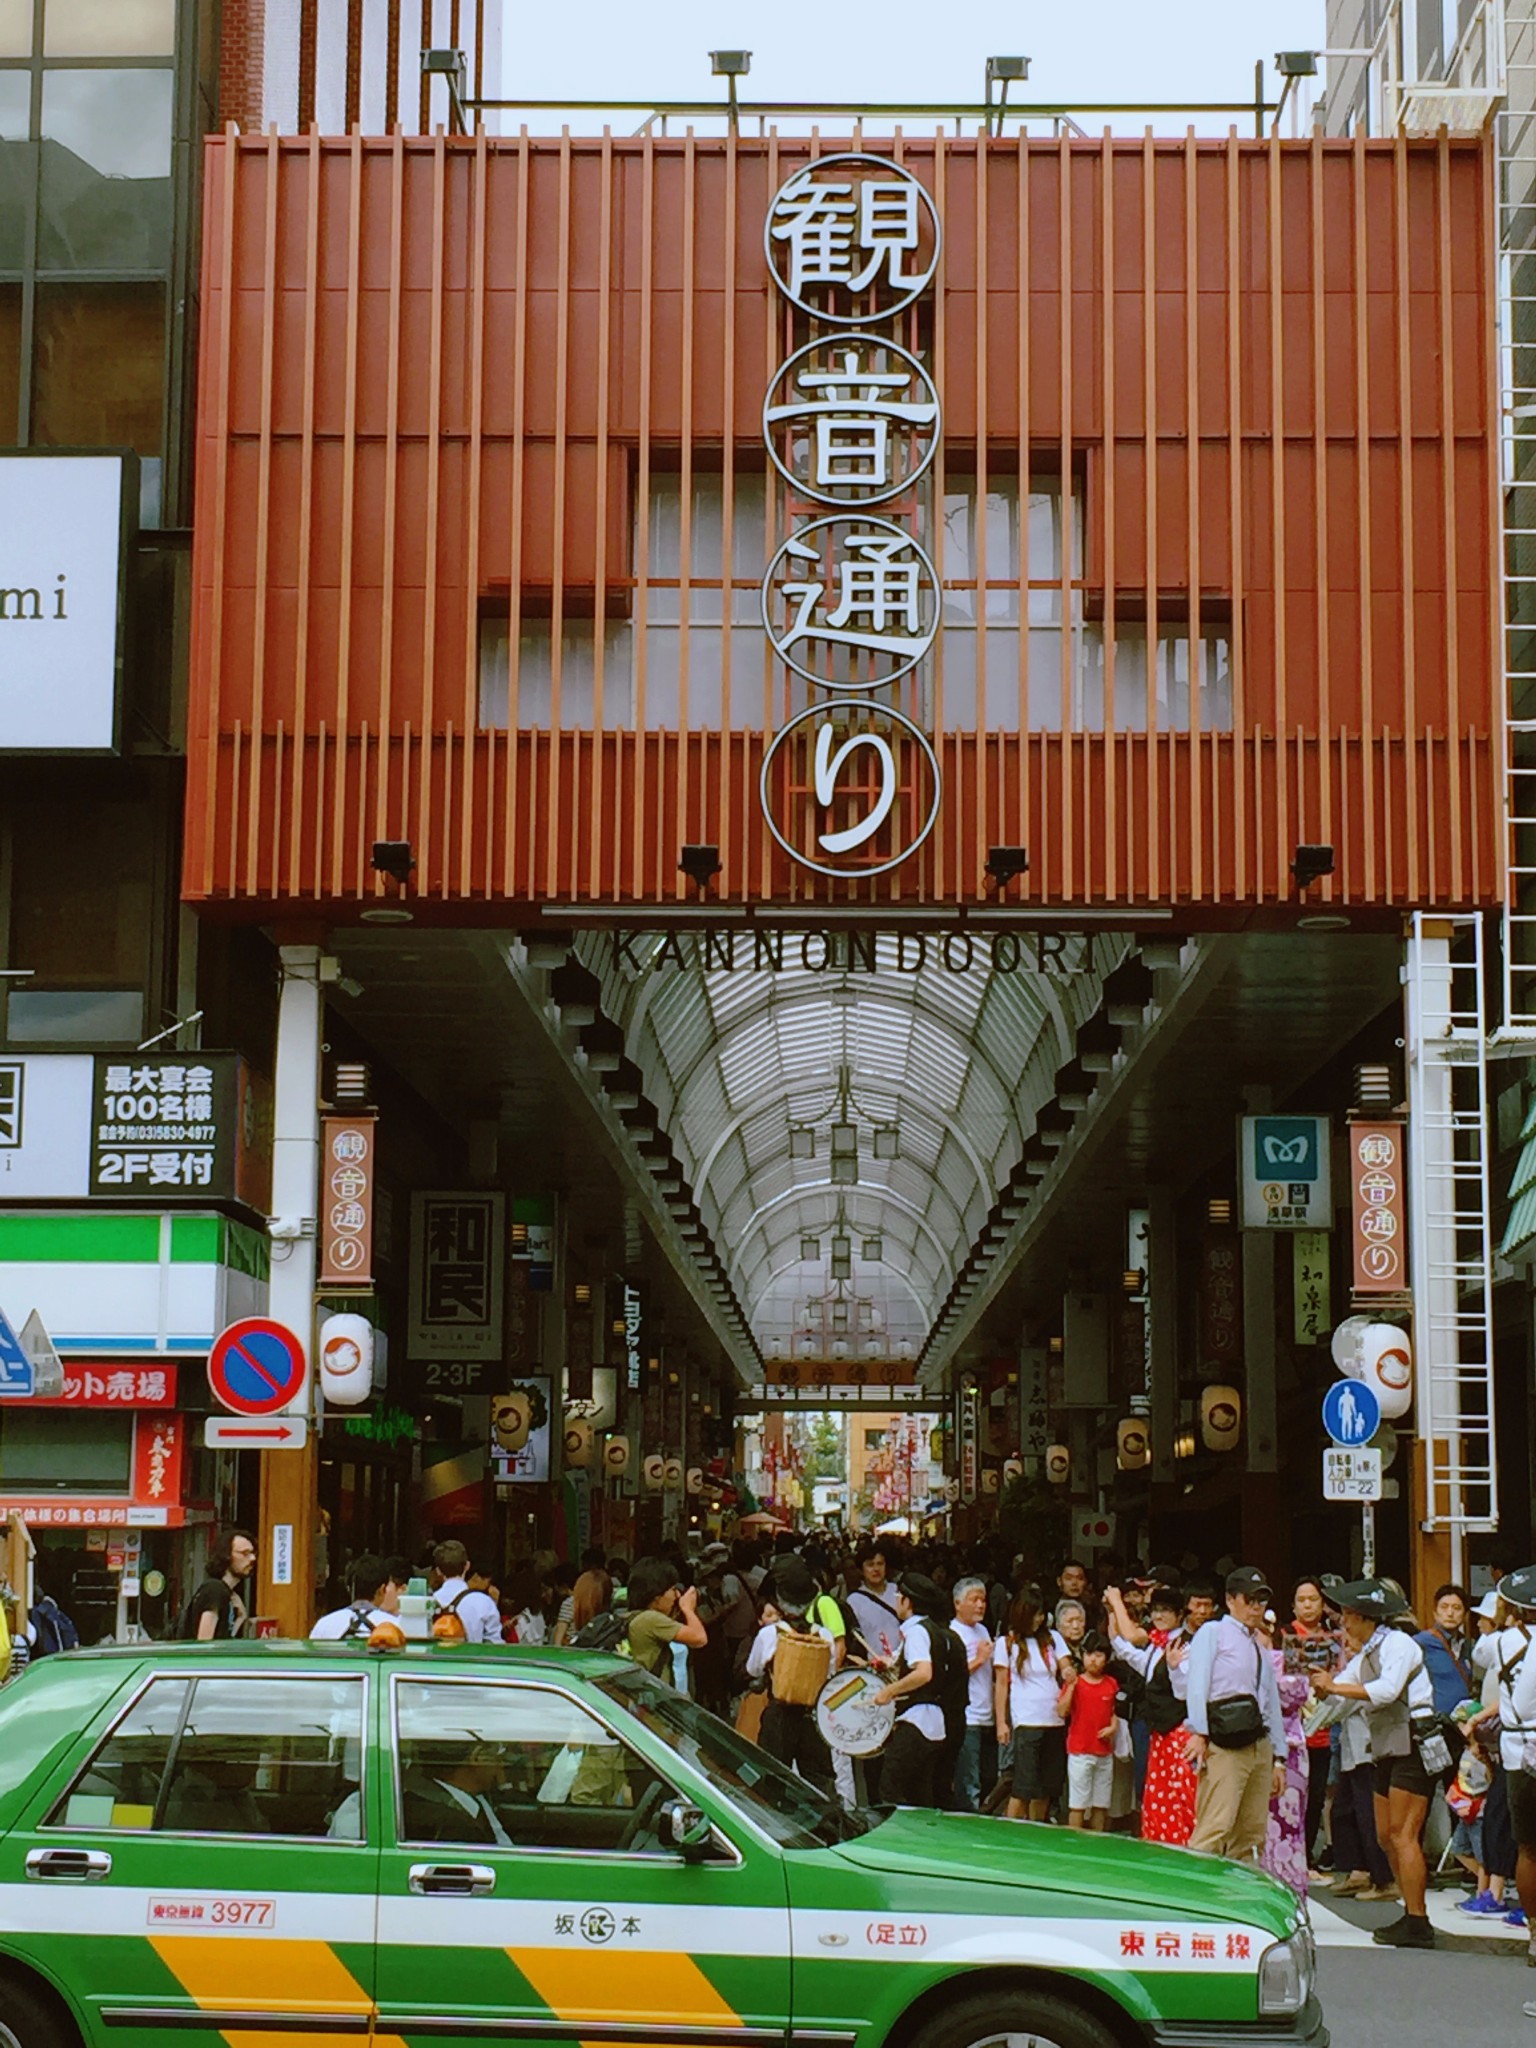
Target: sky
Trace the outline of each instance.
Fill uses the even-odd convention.
[[[754,56],[741,96],[752,100],[979,101],[987,54],[1025,55],[1031,59],[1030,81],[1009,94],[1059,102],[1251,101],[1255,60],[1265,58],[1270,98],[1276,94],[1272,57],[1278,49],[1319,48],[1324,40],[1325,0],[999,0],[770,0],[504,0],[503,95],[533,98],[724,99],[724,81],[711,78],[707,52],[715,48],[748,48]],[[1140,130],[1145,119],[1118,116],[1090,124]],[[612,123],[618,133],[638,123],[616,113]],[[1223,130],[1228,121],[1209,117],[1196,125]]]

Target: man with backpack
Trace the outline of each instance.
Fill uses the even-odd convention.
[[[808,1611],[818,1599],[816,1581],[803,1561],[790,1553],[778,1557],[765,1584],[765,1617],[748,1654],[746,1668],[749,1679],[766,1681],[769,1692],[758,1739],[766,1751],[810,1781],[829,1787],[833,1777],[831,1755],[818,1727],[812,1698],[792,1697],[792,1690],[811,1690],[804,1686],[788,1687],[783,1676],[789,1653],[782,1648],[787,1639],[800,1638],[825,1648],[816,1691],[833,1666],[833,1642],[829,1629],[809,1618]]]
[[[181,1640],[198,1641],[227,1640],[240,1636],[249,1612],[243,1592],[258,1560],[254,1536],[244,1529],[229,1529],[218,1537],[208,1559],[205,1578],[185,1610],[179,1635]]]
[[[878,1794],[883,1804],[932,1807],[939,1804],[939,1778],[957,1708],[959,1729],[963,1733],[967,1681],[965,1652],[947,1624],[950,1601],[933,1581],[920,1574],[906,1573],[896,1591],[904,1674],[874,1693],[871,1704],[897,1704],[899,1715],[881,1759]]]
[[[471,1585],[471,1561],[463,1543],[454,1538],[438,1543],[433,1553],[434,1570],[440,1579],[434,1594],[437,1615],[454,1614],[463,1626],[466,1643],[499,1644],[503,1642],[502,1621],[498,1604],[487,1592]]]
[[[39,1585],[36,1590],[25,1633],[29,1662],[48,1655],[77,1649],[81,1643],[78,1631],[72,1619],[61,1609],[52,1595]]]
[[[368,1638],[377,1625],[395,1618],[399,1613],[400,1588],[392,1582],[387,1567],[378,1557],[366,1555],[354,1561],[349,1574],[349,1585],[353,1597],[349,1604],[328,1613],[317,1620],[310,1632],[311,1640],[333,1641]]]

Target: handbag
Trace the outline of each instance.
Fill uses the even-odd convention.
[[[1256,1661],[1255,1692],[1209,1701],[1207,1709],[1207,1725],[1209,1741],[1219,1748],[1233,1750],[1252,1746],[1267,1734],[1267,1725],[1257,1697],[1257,1689],[1262,1679],[1262,1652],[1254,1644]]]

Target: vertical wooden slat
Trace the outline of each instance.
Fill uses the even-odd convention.
[[[320,245],[321,149],[318,134],[312,130],[306,141],[304,164],[307,184],[303,322],[304,350],[301,403],[299,504],[293,509],[298,523],[294,644],[292,653],[294,682],[294,737],[286,879],[282,873],[281,852],[274,855],[279,891],[293,898],[307,892],[301,868],[303,831],[309,816],[305,784],[305,738],[308,728],[308,669],[314,484],[316,335],[322,271]],[[274,823],[272,830],[275,849],[281,846]]]
[[[295,126],[300,131],[307,130],[315,122],[315,105],[317,21],[317,0],[299,0],[297,71],[297,97]]]
[[[361,117],[361,92],[362,48],[364,29],[364,0],[348,0],[345,66],[345,127],[348,134],[358,127]]]
[[[736,470],[736,306],[737,222],[740,172],[737,130],[732,126],[724,141],[725,232],[722,307],[723,368],[722,481],[722,662],[718,817],[716,828],[725,886],[732,887],[736,879],[735,859],[738,841],[746,843],[744,818],[740,835],[729,794],[733,752],[738,743],[733,703],[733,628],[736,594],[733,586]]]
[[[387,0],[386,21],[386,74],[384,118],[384,133],[394,133],[400,124],[400,90],[401,0]]]
[[[695,839],[690,812],[692,752],[689,688],[692,629],[693,532],[692,499],[694,448],[690,426],[693,421],[697,243],[696,173],[698,160],[693,125],[687,125],[683,147],[684,195],[681,240],[682,268],[679,418],[684,427],[680,456],[678,704],[678,740],[677,815],[681,839]],[[689,885],[680,870],[668,877],[666,853],[658,847],[657,894],[669,891],[676,900],[684,897]]]
[[[251,743],[247,808],[250,822],[245,865],[245,890],[248,895],[260,896],[259,867],[262,839],[257,823],[263,816],[262,790],[268,573],[270,550],[271,473],[275,348],[277,331],[276,258],[278,237],[280,144],[275,126],[267,133],[263,155],[264,241],[262,267],[262,336],[258,415],[259,442],[257,500],[254,514],[255,550],[253,580],[257,596],[252,633]]]
[[[1289,722],[1287,688],[1288,650],[1288,587],[1285,452],[1286,447],[1283,271],[1282,162],[1280,137],[1270,134],[1267,155],[1270,381],[1271,388],[1270,461],[1273,601],[1273,728],[1278,769]],[[1276,777],[1276,803],[1271,832],[1260,838],[1259,890],[1281,894],[1290,856],[1288,778],[1282,768]]]
[[[1035,847],[1032,825],[1030,758],[1033,739],[1030,705],[1030,664],[1031,578],[1029,506],[1032,465],[1031,432],[1031,326],[1034,302],[1031,287],[1030,176],[1032,153],[1027,135],[1021,131],[1018,139],[1016,264],[1018,284],[1017,330],[1018,446],[1020,504],[1018,685],[1020,710],[1020,734],[1018,751],[1017,842],[1029,851],[1033,867],[1029,885],[1031,895],[1049,896],[1049,877],[1044,871],[1043,848]]]
[[[403,826],[403,816],[396,820],[391,807],[391,765],[395,744],[392,683],[394,662],[394,575],[399,495],[402,283],[405,150],[403,136],[397,128],[389,145],[389,180],[391,235],[383,461],[382,550],[383,569],[380,626],[377,727],[381,761],[375,795],[375,838],[398,837],[397,826]],[[346,816],[346,756],[341,749],[336,764],[337,816]],[[375,878],[374,891],[382,893],[382,878]]]
[[[1060,311],[1059,315],[1062,500],[1060,731],[1062,736],[1060,871],[1055,884],[1066,898],[1077,895],[1077,869],[1075,784],[1077,747],[1073,734],[1072,699],[1075,666],[1073,580],[1077,572],[1074,550],[1074,461],[1071,182],[1072,147],[1064,131],[1057,148]]]
[[[645,805],[643,783],[647,727],[646,691],[650,505],[654,287],[654,219],[655,141],[647,132],[641,147],[641,226],[640,261],[638,449],[634,554],[638,581],[634,605],[634,736],[632,757],[630,887],[625,894],[633,894],[645,869]]]
[[[1437,254],[1440,324],[1440,513],[1443,537],[1445,685],[1444,730],[1452,746],[1462,725],[1460,654],[1461,616],[1457,546],[1459,499],[1456,459],[1456,374],[1453,322],[1449,141],[1443,128],[1436,147]],[[1452,756],[1446,780],[1450,815],[1448,876],[1443,870],[1432,878],[1434,899],[1465,902],[1463,793],[1459,765]],[[1437,850],[1443,843],[1438,835],[1430,833],[1430,847]],[[1436,811],[1431,807],[1427,814],[1432,821]]]
[[[574,846],[577,834],[576,806],[562,803],[562,768],[566,745],[563,709],[563,644],[566,596],[565,587],[568,426],[572,204],[572,153],[569,126],[561,127],[556,239],[557,249],[554,419],[554,488],[550,514],[553,573],[551,624],[551,681],[549,775],[544,804],[544,842],[541,868],[529,881],[543,893],[555,893],[561,868],[561,841]]]
[[[1331,735],[1333,727],[1332,700],[1330,571],[1327,406],[1326,301],[1324,260],[1323,139],[1315,130],[1309,143],[1310,253],[1310,285],[1312,316],[1313,493],[1312,522],[1316,590],[1315,629],[1317,643],[1318,829],[1321,843],[1334,844],[1334,812]],[[1342,885],[1342,876],[1322,885],[1331,897]]]
[[[1232,602],[1234,625],[1232,644],[1234,779],[1228,883],[1223,895],[1229,900],[1245,901],[1248,889],[1247,834],[1248,781],[1243,738],[1248,722],[1246,679],[1246,622],[1244,617],[1242,392],[1241,388],[1240,205],[1241,164],[1235,129],[1229,129],[1226,146],[1227,312],[1227,407],[1229,507]]]
[[[600,173],[596,385],[596,498],[594,624],[594,703],[592,736],[592,796],[590,804],[588,870],[593,895],[614,895],[618,879],[611,869],[613,839],[606,807],[607,715],[605,658],[609,567],[608,548],[610,510],[609,423],[612,410],[610,383],[612,352],[613,189],[616,171],[610,127],[604,126],[599,163]]]
[[[460,835],[456,892],[465,898],[473,894],[476,740],[481,721],[479,710],[481,549],[488,209],[488,148],[483,126],[477,126],[472,160],[471,231],[472,245],[466,322],[470,346],[465,501],[460,513],[460,529],[464,535],[464,672],[460,714],[463,733]]]
[[[1149,864],[1143,887],[1154,902],[1162,899],[1163,869],[1161,774],[1164,746],[1157,709],[1159,480],[1158,476],[1160,409],[1158,374],[1156,273],[1157,237],[1154,139],[1149,127],[1144,134],[1141,153],[1143,231],[1142,264],[1144,323],[1144,390],[1143,405],[1146,556],[1146,704],[1145,841]]]
[[[516,152],[516,197],[510,487],[508,516],[509,558],[507,781],[503,833],[502,896],[521,892],[517,862],[524,797],[524,764],[531,750],[522,733],[520,706],[520,656],[526,445],[526,400],[529,310],[529,222],[531,159],[527,124],[520,128]]]
[[[1183,153],[1185,216],[1185,334],[1186,338],[1185,439],[1190,688],[1188,783],[1188,890],[1196,901],[1204,895],[1206,833],[1212,828],[1203,806],[1206,752],[1200,682],[1203,671],[1203,625],[1201,607],[1201,454],[1198,237],[1199,154],[1192,127],[1186,131]]]
[[[1103,366],[1102,425],[1103,441],[1101,578],[1104,592],[1101,665],[1103,752],[1103,828],[1106,900],[1120,901],[1123,884],[1121,864],[1120,751],[1116,738],[1114,691],[1116,647],[1117,532],[1120,455],[1117,419],[1117,318],[1115,207],[1115,149],[1111,130],[1106,126],[1100,143]],[[1127,851],[1127,873],[1134,894],[1141,880]]]
[[[418,131],[424,136],[430,131],[430,76],[423,71],[420,80]],[[432,0],[422,0],[420,16],[420,49],[426,49],[432,46]]]
[[[1352,249],[1355,356],[1355,447],[1357,486],[1357,544],[1360,614],[1359,710],[1355,729],[1364,737],[1360,752],[1361,783],[1357,823],[1363,823],[1364,887],[1366,901],[1375,900],[1377,888],[1377,841],[1374,825],[1375,791],[1375,734],[1373,661],[1374,633],[1369,401],[1370,373],[1366,278],[1365,156],[1358,146],[1351,156],[1353,242]]]
[[[1413,437],[1409,289],[1411,259],[1408,208],[1406,138],[1399,132],[1393,143],[1395,257],[1393,282],[1397,337],[1397,419],[1399,442],[1399,527],[1401,542],[1400,588],[1403,612],[1403,704],[1401,728],[1408,741],[1403,748],[1405,767],[1405,888],[1409,900],[1419,901],[1423,892],[1419,798],[1418,749],[1411,741],[1420,728],[1417,685],[1417,622],[1415,614]]]
[[[353,589],[356,501],[358,362],[360,331],[361,220],[364,159],[361,136],[355,129],[348,141],[346,304],[344,323],[344,369],[341,497],[337,516],[340,530],[338,620],[336,662],[336,698],[344,722],[350,700],[352,615],[357,593]],[[353,844],[356,894],[364,894],[363,832],[346,833],[333,829],[330,835],[330,893],[338,898],[343,892],[343,848]],[[314,872],[317,878],[325,871],[321,842],[324,829],[323,782],[316,780]]]
[[[218,452],[212,468],[208,548],[207,639],[199,645],[204,663],[201,679],[202,802],[200,891],[205,900],[216,893],[218,868],[214,852],[220,798],[221,718],[229,498],[228,452],[231,436],[232,337],[234,332],[236,191],[243,150],[233,122],[225,128],[221,149],[210,155],[210,172],[217,164],[217,209],[209,204],[206,213],[204,275],[212,271],[211,255],[217,256],[216,319],[211,325],[214,339],[210,369],[206,355],[200,382],[200,410],[207,413],[210,397]],[[190,721],[194,739],[200,734],[195,696]],[[229,884],[238,870],[236,861],[223,869]],[[230,781],[232,791],[239,788],[238,768]]]

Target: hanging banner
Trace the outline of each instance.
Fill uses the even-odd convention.
[[[1407,1288],[1406,1156],[1405,1125],[1399,1118],[1351,1122],[1348,1128],[1353,1244],[1353,1287],[1356,1294],[1383,1295],[1404,1293]]]
[[[1032,1473],[1040,1473],[1051,1442],[1047,1353],[1044,1347],[1031,1345],[1021,1348],[1019,1373],[1021,1420],[1020,1450],[1023,1468]]]
[[[978,1495],[980,1480],[979,1413],[979,1390],[973,1377],[968,1375],[962,1383],[958,1405],[958,1431],[960,1499],[965,1506],[974,1503]]]
[[[375,1117],[369,1116],[327,1116],[322,1118],[319,1287],[324,1288],[372,1288]]]
[[[413,1195],[408,1346],[409,1357],[422,1360],[491,1361],[502,1357],[504,1198],[499,1192],[433,1193]]]
[[[1330,1238],[1328,1232],[1296,1232],[1293,1239],[1293,1282],[1294,1340],[1297,1345],[1314,1345],[1329,1341],[1332,1327],[1330,1269]]]

